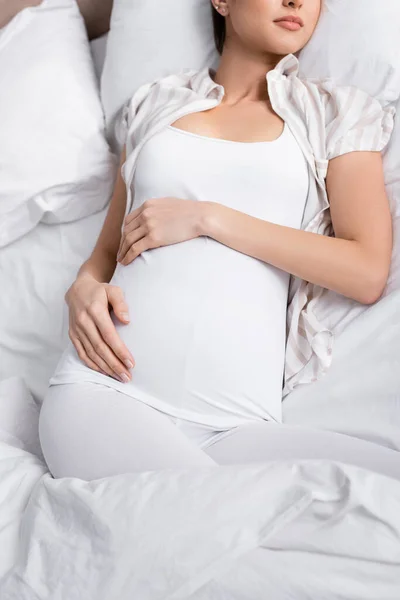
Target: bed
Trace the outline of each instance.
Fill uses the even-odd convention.
[[[38,414],[47,382],[68,340],[68,316],[63,297],[81,264],[90,254],[105,217],[110,190],[104,185],[101,199],[78,208],[65,219],[59,204],[0,249],[0,517],[0,600],[69,600],[73,598],[120,600],[253,600],[297,598],[396,600],[400,597],[400,331],[397,253],[385,297],[360,315],[352,314],[336,339],[336,360],[327,376],[315,384],[295,390],[283,403],[286,426],[300,429],[306,445],[309,430],[326,432],[326,447],[318,460],[311,456],[287,460],[289,448],[279,447],[269,463],[204,469],[197,471],[174,470],[126,475],[90,482],[73,479],[54,480],[45,467],[38,438]],[[95,10],[95,2],[83,1],[81,7],[91,44],[91,94],[95,88],[100,107],[100,79],[105,55],[111,2],[100,2],[102,13]],[[99,138],[97,149],[102,173],[93,170],[96,182],[106,180],[116,165]],[[0,53],[5,28],[16,16],[5,1],[0,27]],[[393,203],[400,177],[393,158],[388,183]],[[79,18],[70,0],[51,0],[75,22]],[[349,442],[348,455],[341,461],[329,459],[337,454]],[[104,139],[100,116],[94,132]]]

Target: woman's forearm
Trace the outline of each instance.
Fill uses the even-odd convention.
[[[200,222],[201,234],[212,238],[238,251],[261,260],[302,279],[339,293],[364,304],[370,304],[378,300],[382,293],[385,283],[378,275],[371,259],[358,241],[334,238],[276,224],[255,218],[217,203],[207,202],[204,206],[203,217]]]
[[[125,183],[122,176],[121,170],[126,158],[126,149],[124,148],[121,154],[114,190],[103,226],[91,256],[81,267],[78,273],[78,277],[89,275],[98,281],[104,283],[108,283],[111,279],[114,273],[117,262],[117,255],[121,237],[121,227],[124,219],[127,195]]]

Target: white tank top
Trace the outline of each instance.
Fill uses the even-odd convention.
[[[136,359],[130,384],[124,384],[90,370],[80,360],[70,343],[50,384],[92,381],[107,385],[174,416],[220,429],[228,428],[253,419],[280,420],[286,335],[286,320],[289,274],[259,260],[236,251],[210,238],[204,236],[193,240],[144,252],[128,266],[118,266],[110,283],[122,287],[130,312],[131,323],[123,326],[112,316],[119,334]],[[134,183],[134,210],[147,199],[171,196],[198,201],[213,201],[264,220],[294,228],[300,228],[309,184],[307,163],[290,129],[286,125],[281,136],[273,142],[242,143],[200,136],[170,126],[151,138],[143,148],[138,159]]]

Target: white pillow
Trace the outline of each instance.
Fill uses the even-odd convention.
[[[102,100],[111,144],[116,147],[113,130],[114,120],[121,107],[141,85],[165,75],[171,74],[186,68],[191,69],[201,69],[208,65],[213,67],[219,62],[214,43],[211,16],[211,4],[209,0],[114,0],[106,57],[101,83]]]
[[[74,0],[44,0],[41,5],[23,10],[0,31],[0,113],[1,117],[0,140],[0,247],[9,244],[29,231],[40,221],[51,223],[72,221],[101,210],[108,203],[113,187],[116,161],[109,148],[105,137],[104,118],[84,23]]]
[[[104,34],[104,35],[91,41],[90,44],[92,57],[94,64],[95,70],[99,81],[100,81],[104,65],[106,53],[107,46],[108,34]]]
[[[300,75],[309,78],[333,78],[338,84],[355,86],[375,97],[384,105],[398,101],[400,94],[400,4],[398,0],[331,0],[325,0],[320,21],[309,43],[300,53]]]

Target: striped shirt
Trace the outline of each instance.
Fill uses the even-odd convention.
[[[395,108],[383,107],[377,100],[357,88],[349,86],[336,86],[332,80],[314,81],[299,78],[299,63],[295,55],[288,55],[281,60],[274,70],[267,72],[266,79],[270,101],[274,110],[289,126],[307,160],[310,176],[310,185],[301,227],[305,231],[334,237],[325,182],[329,160],[352,151],[381,151],[387,144],[393,131]],[[285,365],[284,370],[283,399],[298,385],[308,384],[321,378],[331,366],[335,333],[352,317],[356,316],[368,307],[335,292],[291,275],[288,296]],[[120,112],[115,124],[115,142],[120,148],[126,143],[127,156],[122,172],[128,191],[126,214],[130,212],[132,205],[132,185],[137,158],[144,144],[155,134],[185,115],[210,109],[219,105],[224,95],[224,88],[213,81],[214,72],[207,68],[200,71],[186,70],[141,86]]]

